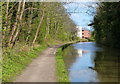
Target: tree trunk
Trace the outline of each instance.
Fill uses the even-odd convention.
[[[24,0],[22,6],[22,8],[19,19],[18,27],[14,36],[12,40],[11,46],[13,47],[14,44],[17,37],[19,33],[20,29],[22,22],[21,24],[23,14],[25,7],[25,0]]]
[[[21,6],[21,2],[19,2],[18,9],[15,22],[13,26],[12,30],[9,41],[8,46],[12,45],[11,44],[11,41],[15,32],[15,31],[17,27],[19,17]]]
[[[44,17],[44,10],[43,13],[38,26],[35,36],[33,40],[32,45],[33,46],[37,38],[41,25],[42,22]]]
[[[48,15],[47,19],[47,23],[46,32],[45,39],[46,41],[48,34],[49,36],[49,20],[50,22],[49,18],[50,19]]]
[[[4,32],[3,30],[2,36],[2,40],[4,40],[6,31],[7,25],[8,27],[8,12],[9,4],[9,0],[7,1],[6,14],[6,21],[5,26],[6,26],[4,30],[5,30]]]
[[[56,36],[58,32],[58,29],[59,25],[56,21],[55,24],[55,38],[57,38],[57,36]]]
[[[31,31],[31,28],[32,24],[31,26],[32,22],[33,11],[30,10],[30,14],[31,12],[30,17],[29,24],[30,22],[29,26],[28,35],[26,38],[26,43],[28,43]]]

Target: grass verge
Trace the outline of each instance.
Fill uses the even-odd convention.
[[[11,82],[15,80],[16,76],[18,76],[22,71],[22,70],[26,68],[26,66],[32,62],[32,60],[39,56],[38,54],[48,46],[45,45],[41,45],[43,46],[39,46],[32,48],[30,48],[29,51],[24,50],[22,51],[18,51],[14,49],[7,49],[3,55],[3,58],[2,67],[3,65],[2,70],[2,82]]]
[[[57,78],[57,82],[69,82],[69,79],[67,70],[66,70],[64,61],[62,55],[62,47],[61,47],[59,48],[58,49],[56,55],[56,72]]]

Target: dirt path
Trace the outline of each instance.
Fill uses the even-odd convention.
[[[37,59],[33,60],[33,61],[23,72],[20,76],[18,76],[15,82],[56,82],[55,71],[55,55],[56,51],[59,46],[63,45],[62,43],[61,45],[57,45],[53,47],[50,47],[43,51]]]

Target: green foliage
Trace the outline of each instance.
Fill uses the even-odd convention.
[[[3,46],[9,46],[10,44],[14,46],[15,45],[18,43],[19,43],[23,42],[27,44],[32,45],[33,39],[34,41],[35,36],[37,37],[35,41],[35,42],[40,44],[44,42],[48,43],[47,42],[51,39],[53,40],[64,41],[68,41],[75,40],[77,36],[76,35],[76,30],[75,25],[66,12],[65,8],[63,7],[62,3],[60,3],[54,2],[56,3],[51,2],[47,3],[35,2],[26,2],[25,5],[24,9],[22,11],[23,6],[24,6],[22,1],[22,3],[18,2],[4,2],[2,5],[2,21],[3,39]],[[42,22],[41,19],[44,14],[44,16]],[[19,5],[21,8],[18,12]],[[38,29],[38,33],[36,36],[37,28]],[[21,19],[18,17],[22,16],[22,18]],[[39,27],[40,22],[41,20],[41,25]],[[12,40],[11,39],[10,41],[10,37],[12,37]],[[17,32],[19,34],[16,36]],[[15,37],[15,41],[13,41],[13,40]],[[20,13],[23,11],[23,14]],[[13,34],[12,36],[12,32],[14,32]],[[46,13],[43,14],[43,12],[44,12]]]
[[[46,48],[46,45],[42,45],[44,46],[34,47],[36,48],[31,48],[30,51],[22,51],[16,52],[16,50],[7,49],[7,50],[8,51],[4,52],[3,57],[3,62],[2,67],[3,65],[2,72],[2,81],[5,82],[11,82],[16,79],[15,78],[15,77],[20,74],[22,70],[26,68],[26,67],[32,60],[33,59],[34,59],[39,56],[38,54],[44,49]]]
[[[57,81],[60,82],[69,82],[68,73],[65,67],[65,65],[62,55],[62,48],[58,48],[56,55],[56,67]]]
[[[14,80],[16,75],[18,75],[32,60],[32,59],[36,58],[39,51],[43,50],[46,46],[43,45],[51,46],[60,43],[76,40],[77,36],[76,35],[76,30],[74,22],[70,19],[69,15],[67,14],[65,9],[62,4],[63,3],[51,2],[45,2],[47,3],[41,2],[11,2],[7,1],[9,2],[2,2],[2,30],[3,30],[2,34],[2,38],[3,56],[3,81],[5,82],[9,82]],[[29,49],[30,46],[34,47],[37,44],[41,46],[38,48]],[[29,46],[28,48],[27,46],[28,44]],[[43,20],[42,18],[43,16]]]
[[[119,24],[120,20],[120,2],[111,2],[107,3],[109,2],[103,2],[105,3],[100,3],[98,8],[97,9],[97,13],[94,18],[94,24],[93,26],[95,31],[94,32],[96,41],[99,43],[104,44],[108,46],[119,48],[120,48],[120,44],[119,40],[120,36],[120,22]]]
[[[78,41],[83,42],[88,42],[90,40],[86,39],[81,39]]]
[[[94,42],[96,40],[93,38],[88,38],[88,41]]]

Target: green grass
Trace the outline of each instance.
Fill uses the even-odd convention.
[[[57,78],[57,82],[69,82],[69,79],[67,70],[66,70],[64,61],[62,55],[62,47],[60,48],[58,48],[56,55],[56,72]]]
[[[16,76],[18,76],[26,67],[27,65],[31,63],[33,59],[37,58],[39,56],[38,54],[48,46],[44,45],[41,45],[43,46],[38,46],[34,48],[30,48],[30,49],[29,51],[23,50],[24,51],[20,51],[13,49],[7,49],[3,54],[3,60],[2,67],[3,65],[2,72],[2,81],[5,82],[11,82],[15,80]]]

